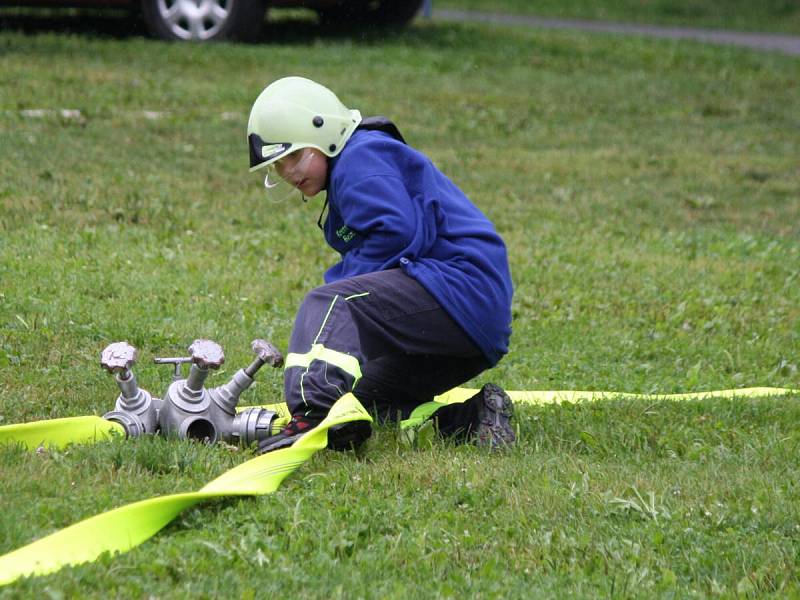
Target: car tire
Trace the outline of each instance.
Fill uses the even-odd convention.
[[[222,40],[253,41],[257,40],[262,29],[265,18],[266,0],[141,0],[141,8],[142,16],[151,35],[160,39],[170,41],[182,40],[187,41],[211,41]]]
[[[332,7],[318,10],[321,20],[324,24],[340,26],[372,25],[382,27],[400,27],[409,23],[419,11],[423,4],[424,0],[350,0]]]

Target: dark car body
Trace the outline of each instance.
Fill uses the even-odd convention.
[[[267,8],[306,8],[317,12],[323,22],[340,25],[347,24],[382,26],[402,26],[411,21],[425,0],[0,0],[2,6],[94,8],[111,8],[128,9],[140,11],[151,35],[166,40],[208,41],[226,39],[249,41],[257,38],[261,30]]]

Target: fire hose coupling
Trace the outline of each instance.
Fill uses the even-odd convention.
[[[156,358],[155,364],[172,364],[175,369],[172,382],[160,400],[139,389],[131,369],[136,360],[137,350],[125,342],[112,344],[102,352],[101,365],[115,375],[121,391],[115,410],[103,416],[123,425],[129,437],[158,432],[184,439],[193,439],[210,443],[218,441],[248,445],[271,435],[271,426],[277,415],[273,412],[258,408],[245,409],[237,414],[236,407],[242,393],[252,385],[256,373],[265,363],[277,368],[283,365],[283,357],[274,345],[264,340],[254,340],[251,345],[256,357],[249,366],[236,372],[228,383],[216,388],[207,389],[203,386],[211,370],[217,370],[226,361],[222,347],[213,340],[197,339],[188,347],[190,357]],[[188,378],[182,378],[181,368],[184,363],[191,363]]]

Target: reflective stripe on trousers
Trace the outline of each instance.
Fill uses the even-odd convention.
[[[463,331],[421,285],[397,268],[338,281],[312,290],[305,298],[298,312],[290,341],[284,378],[284,393],[291,413],[323,418],[334,401],[347,392],[353,391],[366,404],[384,402],[403,405],[400,412],[407,415],[411,408],[469,379],[489,366],[486,359]]]

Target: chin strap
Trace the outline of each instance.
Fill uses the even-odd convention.
[[[326,192],[326,195],[321,212],[320,213],[317,222],[317,224],[320,230],[324,230],[324,225],[323,216],[325,215],[326,209],[328,206],[328,197]]]

